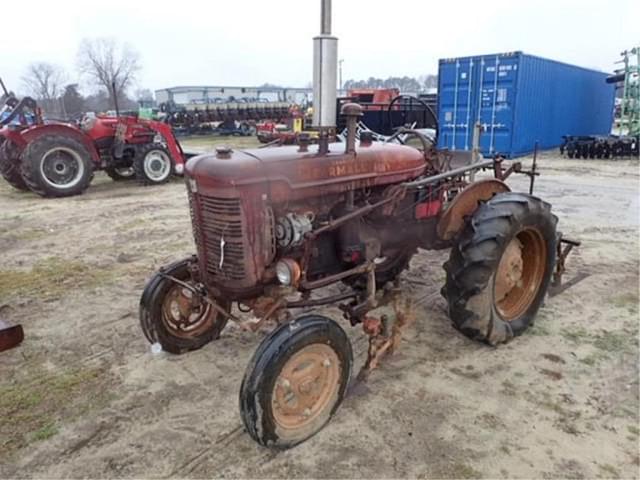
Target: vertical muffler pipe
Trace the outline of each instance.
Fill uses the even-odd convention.
[[[328,151],[329,137],[335,133],[336,124],[337,80],[337,49],[338,39],[331,35],[331,0],[321,0],[321,32],[319,36],[314,37],[313,92],[314,109],[313,114],[313,123],[319,132],[319,153],[325,155]]]

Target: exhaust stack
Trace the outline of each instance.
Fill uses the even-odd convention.
[[[329,136],[335,133],[336,123],[337,81],[337,50],[338,38],[331,35],[331,0],[321,0],[321,32],[319,36],[314,37],[313,92],[314,107],[313,114],[313,124],[319,131],[319,153],[325,155],[328,151]]]

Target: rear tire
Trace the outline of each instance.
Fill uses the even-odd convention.
[[[282,324],[261,342],[247,367],[240,390],[240,409],[243,422],[250,436],[261,445],[279,449],[290,448],[306,440],[322,429],[335,413],[343,400],[352,370],[353,357],[351,345],[345,332],[336,322],[326,317],[313,314],[300,317],[290,323]]]
[[[149,280],[141,296],[139,313],[141,326],[145,336],[150,343],[159,343],[165,351],[175,354],[180,354],[188,351],[197,350],[213,340],[218,339],[227,322],[227,318],[217,312],[204,301],[197,302],[189,290],[173,281],[166,276],[173,277],[184,282],[193,284],[190,268],[195,259],[191,257],[164,267]],[[217,304],[227,311],[230,311],[230,302],[221,301]]]
[[[449,314],[456,328],[468,337],[494,345],[508,341],[515,336],[522,334],[532,322],[544,299],[555,266],[556,252],[556,230],[557,218],[551,213],[549,204],[535,197],[520,193],[509,192],[498,194],[478,208],[451,250],[449,261],[445,263],[446,283],[442,291],[449,304]]]
[[[93,164],[91,154],[81,142],[71,137],[59,135],[44,135],[27,144],[22,156],[21,172],[27,186],[35,193],[44,197],[65,197],[79,194],[85,191],[90,184],[93,177]]]
[[[14,188],[21,191],[29,191],[29,188],[24,180],[20,171],[20,158],[17,147],[9,140],[5,140],[0,145],[0,173],[5,180]]]
[[[140,147],[134,160],[133,165],[136,177],[141,184],[146,186],[162,184],[168,182],[174,170],[174,163],[168,150],[162,144],[152,143]]]

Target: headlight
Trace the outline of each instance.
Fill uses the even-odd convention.
[[[278,261],[276,265],[276,275],[280,284],[288,286],[293,285],[295,286],[298,282],[300,278],[301,272],[300,267],[296,261],[292,259],[283,259]]]

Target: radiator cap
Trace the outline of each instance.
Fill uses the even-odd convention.
[[[231,155],[233,151],[229,146],[219,146],[215,148],[216,154],[216,158],[221,159],[227,159],[231,158]]]

